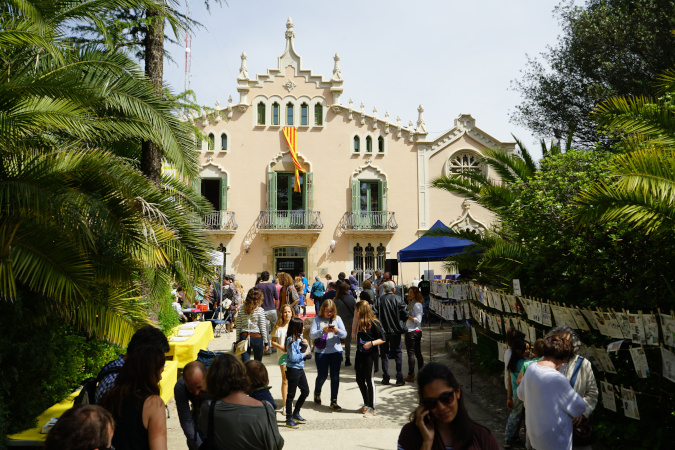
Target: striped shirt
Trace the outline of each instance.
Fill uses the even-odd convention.
[[[243,308],[240,309],[236,319],[237,339],[238,343],[241,339],[241,332],[257,333],[262,334],[264,345],[269,345],[269,331],[267,328],[267,321],[265,316],[265,312],[262,307],[257,307],[250,315],[245,313]]]

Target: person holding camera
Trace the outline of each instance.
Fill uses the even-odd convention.
[[[460,385],[449,368],[443,364],[436,362],[429,362],[419,372],[417,378],[420,403],[410,417],[410,422],[403,427],[398,439],[398,450],[444,450],[448,448],[455,450],[498,450],[499,446],[495,437],[491,431],[473,421],[469,416],[465,406]]]
[[[337,412],[342,409],[337,403],[340,369],[343,358],[343,350],[341,342],[348,335],[345,326],[341,318],[336,315],[337,309],[333,300],[325,300],[322,304],[318,315],[314,318],[310,331],[310,338],[314,339],[317,373],[314,392],[314,403],[321,405],[321,390],[330,369],[331,387],[331,399],[330,408]]]

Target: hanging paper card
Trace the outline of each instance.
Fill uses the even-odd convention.
[[[471,318],[469,303],[467,300],[463,305],[465,317],[467,320]]]
[[[589,359],[594,366],[595,366],[597,370],[604,372],[607,372],[606,368],[603,363],[603,361],[599,356],[597,348],[593,346],[589,348],[589,353],[593,356],[589,358]],[[599,350],[602,351],[604,350]]]
[[[499,311],[503,311],[502,302],[502,297],[500,293],[495,293],[494,299],[495,301],[495,306]]]
[[[576,308],[570,308],[570,311],[571,315],[574,319],[577,324],[577,328],[582,330],[585,331],[589,331],[590,329],[580,310]]]
[[[616,403],[614,389],[612,384],[605,381],[600,381],[602,398],[603,406],[607,409],[615,412],[617,411],[616,407]]]
[[[623,339],[624,337],[623,333],[620,326],[615,314],[610,311],[602,313],[605,318],[605,325],[609,328],[610,332],[610,336],[617,339]]]
[[[593,312],[586,308],[584,308],[580,310],[584,316],[587,320],[590,325],[594,330],[598,330],[598,325],[595,317],[593,313]]]
[[[675,319],[668,315],[660,314],[663,334],[663,343],[671,347],[675,347]]]
[[[547,327],[551,327],[552,325],[550,304],[548,303],[542,303],[541,324]]]
[[[630,353],[632,357],[636,372],[640,378],[648,378],[649,374],[649,368],[644,349],[641,345],[640,347],[630,347]]]
[[[503,323],[502,316],[500,315],[498,315],[496,316],[498,329],[499,334],[504,334]]]
[[[464,320],[463,313],[463,309],[461,304],[457,304],[459,305],[456,305],[455,311],[457,318],[458,321]]]
[[[593,346],[593,350],[597,360],[599,361],[602,366],[604,371],[611,373],[616,374],[616,370],[612,361],[608,354],[604,349],[599,349]]]
[[[518,320],[518,329],[522,332],[527,335],[528,331],[528,326],[526,321],[519,319]]]
[[[511,302],[510,298],[511,296],[507,294],[504,294],[502,299],[503,301],[503,311],[507,313],[512,313],[511,306]]]
[[[599,329],[600,333],[606,336],[610,336],[610,330],[608,326],[606,324],[606,320],[604,315],[601,311],[597,310],[599,311],[594,311],[592,312],[598,326],[598,331]]]
[[[644,327],[646,343],[648,345],[660,345],[658,323],[655,315],[651,314],[642,314],[642,318]]]
[[[504,362],[504,355],[506,351],[508,348],[508,346],[506,342],[499,342],[499,354],[502,355],[502,362]]]
[[[661,346],[662,367],[662,371],[663,377],[675,383],[675,355],[665,347]]]
[[[540,301],[534,301],[532,305],[532,307],[531,311],[532,315],[530,319],[535,322],[541,324],[542,305]]]
[[[631,340],[636,343],[639,343],[646,346],[646,342],[644,326],[642,319],[641,314],[630,314],[629,312],[628,317],[629,325],[631,333]]]
[[[475,344],[477,344],[477,334],[475,328],[476,327],[471,327],[472,338],[472,342]]]
[[[536,339],[536,330],[534,326],[528,326],[529,333],[529,342],[531,343],[531,347],[533,347]],[[531,352],[532,354],[534,353],[532,352]]]
[[[614,311],[614,315],[616,318],[622,333],[624,339],[631,339],[632,337],[630,326],[627,315],[624,313]]]
[[[487,296],[486,294],[487,306],[490,308],[494,308],[494,305],[493,296],[491,291],[486,291]]]
[[[560,326],[567,325],[565,322],[565,319],[561,311],[561,307],[552,304],[551,309],[555,322],[556,326]]]
[[[572,328],[578,329],[579,328],[577,323],[576,322],[574,317],[571,312],[570,308],[564,306],[560,308],[566,324]]]
[[[616,341],[609,344],[607,350],[608,353],[612,352],[617,353],[619,350],[624,340],[618,340],[620,341]]]
[[[628,389],[621,387],[622,395],[622,401],[623,403],[625,416],[633,419],[640,420],[639,413],[634,391],[632,389]]]
[[[496,342],[497,346],[498,355],[499,361],[504,362],[504,353],[502,350],[501,342]]]

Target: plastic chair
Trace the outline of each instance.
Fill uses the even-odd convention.
[[[214,337],[220,337],[224,329],[226,334],[229,333],[227,326],[230,322],[224,319],[225,311],[224,307],[218,307],[214,312],[214,318],[206,319],[211,323],[213,327]]]

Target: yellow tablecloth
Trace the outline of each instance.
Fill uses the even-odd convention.
[[[213,330],[212,326],[210,322],[202,322],[196,327],[193,335],[186,341],[169,342],[170,350],[166,356],[173,356],[173,361],[177,361],[178,365],[177,367],[181,369],[190,362],[196,360],[199,350],[206,350],[209,342],[214,339]],[[177,335],[180,326],[173,329],[173,334]]]
[[[41,434],[42,427],[53,417],[59,418],[62,414],[73,406],[75,399],[81,390],[77,390],[65,399],[49,408],[40,415],[37,419],[37,427],[18,433],[8,436],[9,442],[9,446],[42,446],[46,438],[47,434]],[[177,361],[168,361],[162,374],[162,379],[159,384],[160,388],[160,396],[166,404],[174,395],[174,387],[177,381],[177,371],[178,365]]]

